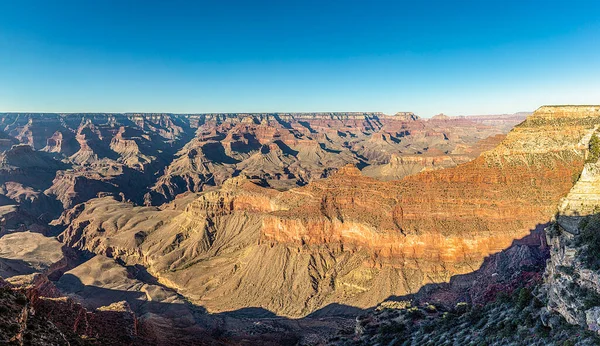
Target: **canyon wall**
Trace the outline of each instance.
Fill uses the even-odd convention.
[[[598,260],[600,252],[600,165],[598,159],[598,131],[594,140],[584,168],[577,182],[566,197],[560,202],[556,219],[546,230],[548,242],[551,247],[551,255],[546,267],[544,287],[548,302],[548,310],[560,313],[569,323],[579,325],[600,334],[600,264]]]
[[[399,180],[386,182],[364,176],[355,166],[345,166],[326,179],[314,180],[304,186],[282,191],[266,187],[255,177],[242,175],[225,181],[220,188],[197,194],[184,195],[160,207],[140,207],[109,197],[94,199],[65,213],[57,224],[67,228],[59,238],[69,246],[118,259],[130,265],[141,264],[162,283],[212,312],[236,310],[251,306],[292,317],[348,311],[350,307],[370,307],[391,296],[413,293],[427,283],[446,282],[453,275],[475,271],[489,254],[496,253],[550,221],[560,199],[568,193],[583,167],[589,141],[600,119],[600,107],[542,107],[508,134],[496,148],[485,152],[476,159],[453,168],[423,172]],[[232,135],[226,149],[241,140]],[[259,151],[268,155],[273,147]]]

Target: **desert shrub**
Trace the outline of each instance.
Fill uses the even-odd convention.
[[[581,173],[579,172],[574,172],[572,175],[572,176],[571,180],[573,185],[580,179]]]
[[[18,294],[15,300],[17,304],[22,305],[28,304],[27,303],[27,297],[23,294]]]
[[[488,319],[485,315],[473,326],[477,329],[483,328],[488,323]]]
[[[378,332],[381,334],[402,334],[406,332],[407,330],[406,326],[402,323],[398,323],[394,322],[389,324],[384,324],[379,327]]]
[[[425,317],[425,314],[420,309],[416,307],[411,307],[413,308],[409,308],[407,311],[409,317],[414,320],[421,319]]]
[[[425,311],[429,313],[433,313],[437,312],[437,308],[433,305],[431,304],[427,304],[425,308]]]
[[[588,309],[592,307],[599,306],[600,306],[600,295],[596,292],[592,290],[583,288],[580,290],[579,295],[583,297],[583,299],[584,309]]]
[[[422,328],[424,332],[429,334],[438,328],[438,326],[436,322],[432,322],[430,323],[426,323],[422,325]]]
[[[12,323],[5,326],[4,327],[9,333],[14,334],[18,332],[19,332],[20,328],[21,328],[20,324],[16,323]]]
[[[504,325],[502,329],[499,333],[500,336],[503,337],[510,337],[514,335],[517,330],[517,324],[513,321],[507,321]]]
[[[524,287],[519,290],[519,293],[516,302],[517,308],[520,310],[524,309],[525,307],[529,305],[533,297],[531,290],[528,288]]]
[[[456,304],[455,309],[454,309],[456,314],[461,315],[469,311],[469,306],[467,303],[463,302],[460,302]]]
[[[574,275],[574,268],[569,266],[565,266],[559,265],[561,266],[557,266],[557,269],[568,275]]]
[[[465,314],[467,320],[471,325],[475,324],[480,321],[483,317],[484,316],[482,308],[474,306],[471,309],[467,314]]]
[[[585,223],[582,220],[583,227],[580,226],[581,233],[576,240],[575,245],[581,247],[580,254],[582,261],[592,270],[600,270],[600,215],[594,215],[589,217]]]
[[[510,296],[507,292],[501,291],[502,292],[498,292],[496,296],[496,302],[500,304],[505,304],[510,302],[511,300]]]
[[[587,160],[586,158],[586,162],[590,163],[597,162],[600,157],[600,138],[599,138],[594,134],[590,140],[589,145],[589,154]]]
[[[11,288],[8,286],[2,286],[4,287],[0,287],[0,297],[4,296],[13,292]]]
[[[538,322],[536,324],[535,330],[536,334],[540,336],[541,337],[546,338],[550,336],[551,328],[543,325],[539,319]]]
[[[226,331],[223,327],[219,326],[217,326],[211,330],[211,336],[218,339],[226,335]]]
[[[393,341],[395,341],[394,344],[399,345],[401,341],[407,340],[408,331],[406,327],[403,323],[397,323],[395,322],[390,324],[386,324],[379,327],[377,340],[383,344],[389,344]]]
[[[530,328],[534,327],[537,319],[531,314],[529,312],[523,319],[523,324],[528,327]]]
[[[533,305],[535,309],[540,309],[546,305],[541,301],[541,300],[536,297],[533,300]]]
[[[560,227],[557,222],[555,222],[547,228],[546,229],[546,233],[551,238],[555,238],[559,236],[560,236],[561,232],[560,231]]]
[[[301,339],[301,338],[298,334],[292,333],[285,333],[285,334],[281,336],[279,340],[277,340],[277,343],[283,345],[298,345]]]

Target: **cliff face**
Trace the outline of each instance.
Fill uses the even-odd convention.
[[[470,272],[480,267],[485,256],[498,252],[550,220],[560,199],[568,193],[582,168],[590,139],[600,118],[600,107],[542,107],[510,133],[497,147],[458,167],[420,173],[398,181],[384,182],[367,177],[352,166],[344,167],[329,178],[314,181],[305,186],[282,192],[256,185],[253,181],[240,177],[226,181],[221,188],[198,195],[186,195],[160,208],[138,207],[109,198],[92,200],[64,215],[61,223],[67,227],[60,239],[70,246],[117,258],[128,264],[142,264],[163,283],[211,311],[225,311],[255,306],[288,316],[303,316],[320,309],[331,312],[334,303],[363,307],[372,306],[392,295],[402,295],[414,292],[427,283],[447,281],[452,275]],[[252,139],[231,135],[223,145],[226,151]],[[270,146],[259,152],[267,158],[278,149]]]
[[[551,246],[551,256],[547,263],[545,277],[545,288],[548,301],[548,310],[560,313],[569,323],[576,324],[593,331],[600,333],[600,266],[598,260],[600,245],[600,163],[597,156],[597,149],[592,145],[588,159],[578,181],[560,204],[556,220],[547,230],[548,241]]]

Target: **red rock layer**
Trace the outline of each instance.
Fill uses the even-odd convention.
[[[265,219],[262,232],[263,240],[284,243],[319,244],[336,242],[370,248],[377,256],[411,258],[456,262],[467,261],[481,262],[484,256],[508,247],[513,240],[526,235],[539,224],[547,222],[554,213],[559,199],[567,193],[573,184],[573,178],[582,168],[587,136],[593,132],[600,113],[596,108],[575,107],[558,109],[542,107],[525,122],[513,130],[500,146],[475,160],[455,168],[423,173],[408,177],[401,181],[384,183],[362,176],[358,170],[351,168],[340,170],[337,175],[282,194],[279,201],[290,206],[287,210],[273,213]]]

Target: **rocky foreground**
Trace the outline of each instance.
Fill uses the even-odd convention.
[[[73,143],[55,134],[42,150],[36,150],[34,119],[5,136],[29,144],[13,146],[3,153],[6,206],[0,252],[0,272],[15,289],[28,289],[29,295],[75,304],[91,314],[115,310],[133,316],[118,334],[130,343],[179,344],[325,343],[454,342],[461,344],[494,338],[499,345],[514,331],[548,334],[531,340],[532,344],[562,342],[583,329],[597,330],[596,301],[566,300],[573,285],[596,291],[593,262],[593,233],[582,231],[594,224],[596,132],[600,123],[600,106],[542,107],[505,136],[501,134],[514,118],[498,117],[416,119],[414,115],[353,114],[154,116],[83,116]],[[477,318],[488,333],[451,339],[435,327],[449,313],[448,331]],[[509,325],[504,333],[490,327],[512,317],[527,319],[528,330]],[[103,334],[74,328],[75,338],[101,340]],[[44,180],[30,178],[33,171],[54,177],[51,186],[43,190]],[[355,329],[355,316],[377,305],[380,311],[362,316]],[[581,326],[560,329],[556,317]],[[75,119],[59,115],[64,127],[74,126]],[[71,189],[70,180],[84,182],[82,190]],[[184,145],[187,128],[195,128],[195,135]],[[596,342],[592,333],[581,339],[584,344]],[[60,327],[50,312],[45,318]],[[30,252],[25,244],[38,243]],[[544,229],[551,229],[547,243]],[[568,234],[581,235],[572,241]]]

